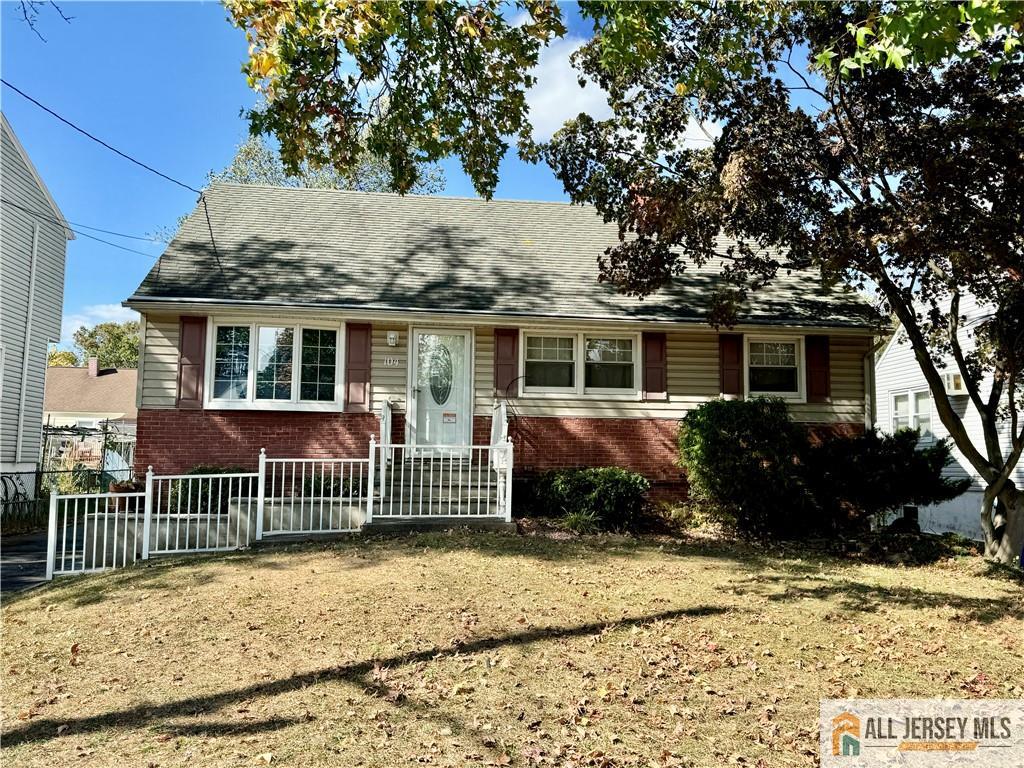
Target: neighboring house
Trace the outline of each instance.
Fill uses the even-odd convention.
[[[670,492],[685,489],[677,460],[678,419],[700,403],[719,397],[777,393],[790,401],[793,418],[810,426],[856,431],[870,421],[869,392],[873,313],[863,298],[838,288],[825,288],[812,272],[782,272],[771,288],[753,295],[737,327],[719,333],[704,320],[721,261],[686,271],[670,286],[643,300],[624,296],[598,280],[597,258],[617,240],[617,231],[589,208],[560,203],[498,201],[215,184],[126,305],[141,312],[143,344],[139,371],[136,471],[179,472],[199,463],[254,465],[260,446],[271,456],[364,456],[384,402],[393,406],[391,441],[422,446],[489,442],[494,401],[507,401],[517,473],[579,465],[618,465],[640,471]]]
[[[47,373],[44,404],[44,424],[54,427],[77,427],[93,429],[101,428],[104,422],[119,432],[134,433],[137,413],[136,403],[137,369],[101,369],[96,358],[89,358],[87,367],[50,367]]]
[[[950,436],[936,412],[928,385],[902,328],[897,328],[876,362],[877,424],[881,430],[892,433],[901,428],[920,428],[924,444]],[[944,474],[957,478],[970,478],[975,482],[967,492],[953,500],[919,510],[919,523],[922,529],[937,532],[954,531],[976,539],[982,539],[980,513],[984,486],[976,470],[953,444],[952,462]],[[951,405],[961,418],[975,446],[985,446],[979,413],[971,402],[955,362],[951,355],[942,371],[946,380]],[[988,316],[986,310],[970,297],[963,297],[960,313],[965,319],[960,328],[961,345],[966,350],[972,347],[971,331]],[[1011,478],[1018,487],[1024,486],[1024,468],[1019,464]],[[1008,423],[1003,433],[1004,456],[1009,444]],[[981,383],[982,392],[987,393],[991,385],[991,377]]]
[[[34,493],[33,478],[40,457],[44,390],[48,344],[59,340],[60,334],[67,241],[74,237],[58,207],[36,171],[6,118],[2,115],[2,150],[0,154],[0,315],[0,358],[2,365],[0,390],[0,474],[18,480],[30,496]]]

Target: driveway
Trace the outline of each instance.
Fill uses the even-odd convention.
[[[0,542],[0,593],[5,594],[22,590],[45,583],[45,571],[47,536],[45,531],[4,537]]]

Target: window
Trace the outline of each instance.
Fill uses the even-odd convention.
[[[750,394],[774,394],[799,397],[802,393],[801,380],[801,352],[800,343],[796,340],[756,340],[750,339],[747,346],[748,390]]]
[[[256,378],[256,391],[255,395],[257,400],[282,400],[287,401],[292,399],[292,357],[294,342],[294,329],[289,327],[260,327],[258,335]]]
[[[585,388],[590,389],[617,389],[634,390],[633,340],[629,338],[610,338],[586,337],[585,376]]]
[[[250,326],[218,326],[216,330],[215,343],[213,398],[228,400],[243,400],[247,399],[249,366]]]
[[[525,387],[532,388],[575,390],[575,337],[535,336],[526,336],[525,372]]]
[[[302,332],[301,349],[301,378],[299,400],[334,402],[336,395],[337,345],[337,331],[331,330],[305,328]]]
[[[340,336],[338,328],[323,328],[284,324],[266,325],[253,324],[214,324],[209,393],[209,403],[219,407],[246,407],[316,409],[338,404],[340,389],[338,385],[339,343]]]
[[[895,432],[901,429],[916,428],[920,430],[921,439],[931,440],[934,436],[932,429],[932,410],[930,393],[926,390],[909,392],[891,393],[891,400],[892,407],[891,416],[891,431]]]
[[[555,335],[532,334],[528,332],[523,335],[523,354],[524,395],[566,393],[580,395],[635,397],[638,393],[637,373],[639,369],[638,350],[638,335],[603,335],[582,333]]]

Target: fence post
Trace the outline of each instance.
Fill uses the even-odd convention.
[[[505,502],[505,522],[512,522],[512,486],[513,464],[513,455],[514,447],[511,439],[507,439],[507,453],[505,465],[505,473],[506,477],[505,490],[506,495]]]
[[[142,559],[146,560],[149,559],[150,553],[151,520],[152,517],[154,473],[152,465],[149,465],[146,475],[144,506],[144,518],[142,552]]]
[[[256,514],[255,541],[261,541],[263,537],[263,524],[265,501],[266,477],[266,457],[265,448],[261,447],[259,457],[258,480],[258,493]]]
[[[365,524],[370,524],[372,521],[375,477],[375,461],[377,445],[375,438],[371,433],[369,448],[368,488],[367,495],[367,503]]]
[[[58,501],[57,494],[51,490],[49,505],[48,538],[46,561],[46,581],[52,580],[55,563],[56,531],[57,527],[57,513]]]

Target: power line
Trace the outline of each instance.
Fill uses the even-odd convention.
[[[43,110],[83,135],[96,142],[127,160],[162,178],[188,190],[201,195],[201,191],[185,183],[171,177],[119,150],[85,130],[41,103],[15,86],[5,79],[0,78],[0,82]]]
[[[51,221],[59,225],[68,229],[78,235],[128,252],[144,256],[152,259],[157,258],[155,255],[147,253],[118,244],[109,241],[79,230],[71,226],[71,222],[63,222],[55,218],[49,217],[37,212],[14,203],[5,199],[0,199],[0,202],[20,209],[29,213]],[[135,237],[128,235],[123,235],[105,230],[97,230],[112,234],[127,237]]]
[[[67,220],[61,220],[48,215],[42,212],[31,209],[9,200],[0,197],[0,203],[8,205],[38,217],[46,219],[61,226],[65,226],[69,225],[124,238],[156,243],[163,243],[157,238],[132,235]]]

